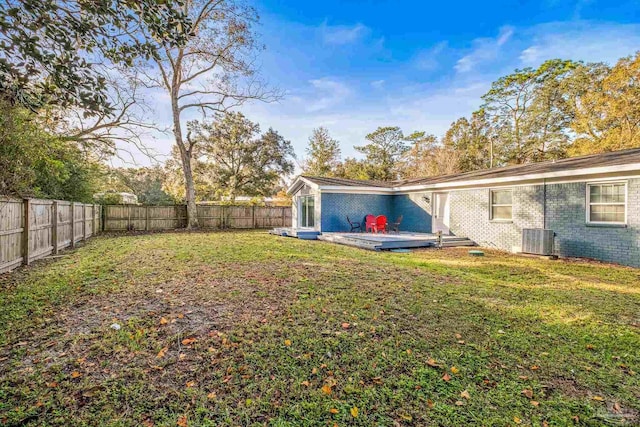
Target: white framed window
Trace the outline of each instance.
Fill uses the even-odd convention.
[[[586,188],[587,206],[586,219],[588,224],[626,224],[627,220],[627,182],[605,182],[603,183],[588,183]]]
[[[497,189],[493,190],[490,190],[490,219],[496,221],[511,221],[513,217],[513,193],[512,189]]]

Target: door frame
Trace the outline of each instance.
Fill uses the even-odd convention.
[[[315,195],[310,194],[302,195],[298,196],[298,228],[305,229],[315,229],[315,224],[316,220],[315,215],[315,202],[316,204]],[[313,210],[311,213],[311,218],[314,224],[311,226],[308,225],[308,211],[307,212],[307,218],[304,217],[303,199],[308,198],[313,199]],[[303,225],[303,222],[307,223],[306,225]]]
[[[432,233],[439,231],[436,227],[437,226],[436,222],[438,219],[442,226],[441,228],[443,235],[450,235],[450,193],[446,191],[441,192],[434,192],[432,195]],[[445,205],[443,211],[445,216],[449,216],[445,219],[439,217],[440,207],[440,195],[446,195]]]

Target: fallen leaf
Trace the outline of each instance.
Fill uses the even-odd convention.
[[[71,377],[74,378],[78,378],[82,376],[82,374],[81,373],[77,371],[73,371],[71,374]]]
[[[539,406],[539,402],[534,400],[531,400],[530,402],[534,407],[538,407]]]
[[[407,355],[411,355],[412,354],[412,350],[411,349],[407,349],[406,351]]]
[[[50,382],[45,385],[49,388],[54,388],[58,387],[58,383],[56,382]]]
[[[330,385],[326,384],[321,388],[321,390],[322,392],[327,395],[330,395],[332,391],[332,387]]]
[[[592,400],[599,401],[604,401],[604,398],[600,396],[596,396],[598,395],[594,396],[593,395]]]
[[[188,425],[187,418],[186,416],[182,416],[178,418],[177,422],[177,426],[182,427],[187,427]]]
[[[595,349],[594,345],[590,344],[587,344],[586,347],[586,349],[590,350],[594,350]]]
[[[533,397],[533,391],[529,389],[525,389],[521,391],[521,394],[525,396],[530,399],[534,398]]]
[[[359,410],[357,406],[356,408],[355,406],[350,409],[350,415],[351,413],[352,417],[357,418],[359,414]]]
[[[215,392],[210,392],[207,396],[208,399],[212,400],[216,398],[217,396]]]
[[[303,382],[302,380],[301,385],[303,385],[307,387],[311,386],[310,385],[310,382],[306,380],[304,381]]]
[[[453,366],[451,367],[451,371],[453,374],[457,374],[459,371],[459,369],[457,367]]]
[[[464,391],[460,393],[460,396],[468,400],[470,399],[470,395],[468,391],[466,390],[464,390]]]
[[[349,329],[350,327],[350,323],[346,322],[343,322],[341,325],[342,328],[345,329]]]
[[[456,333],[455,336],[456,339],[460,340],[462,337],[462,335],[458,333]]]
[[[332,414],[338,414],[339,412],[339,410],[335,408],[332,408],[328,411]]]
[[[532,365],[530,369],[536,371],[534,370],[539,370],[540,368],[540,367],[536,365]]]
[[[191,388],[189,387],[193,387],[197,384],[196,383],[195,381],[189,381],[187,382],[186,383],[186,387]]]
[[[181,319],[184,318],[184,314],[181,313],[176,316]]]
[[[433,358],[429,358],[426,363],[428,364],[426,365],[433,367],[437,367],[439,366],[437,362]]]
[[[450,375],[447,373],[446,373],[442,376],[442,380],[446,381],[444,382],[449,382],[451,379]]]
[[[614,412],[619,413],[621,412],[621,407],[619,403],[617,401],[615,404],[614,402],[613,408]]]
[[[400,414],[400,416],[403,420],[408,421],[412,421],[412,416],[408,414]]]
[[[515,415],[513,419],[516,424],[521,424],[522,420],[518,417],[516,416]]]
[[[159,322],[160,325],[165,325],[169,323],[167,319],[165,317],[161,317],[160,321]]]
[[[427,399],[427,405],[429,408],[433,408],[434,407],[434,403],[433,400],[429,399]]]
[[[462,401],[457,401],[456,400],[455,405],[459,406],[463,406],[464,404],[464,402]]]
[[[197,341],[197,339],[195,338],[186,338],[181,341],[182,345],[190,345]]]
[[[158,358],[163,358],[168,350],[168,347],[164,347],[158,352],[157,357]]]

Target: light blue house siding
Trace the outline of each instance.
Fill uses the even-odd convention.
[[[408,231],[428,233],[432,232],[431,207],[431,193],[427,192],[414,193],[394,196],[393,205],[393,216],[395,221],[401,214],[403,217],[400,227],[400,231]]]
[[[509,251],[520,251],[522,243],[522,229],[527,228],[546,228],[555,231],[555,254],[566,257],[583,257],[640,267],[640,179],[630,179],[626,182],[628,187],[627,206],[627,224],[623,226],[613,225],[589,225],[586,220],[586,182],[554,184],[543,185],[513,186],[513,219],[507,222],[493,221],[489,220],[489,188],[450,191],[451,209],[450,225],[452,234],[469,238],[482,246],[491,247]]]
[[[600,226],[586,224],[586,182],[547,185],[547,209],[546,224],[547,228],[554,230],[556,234],[555,247],[560,256],[584,257],[619,263],[636,267],[640,267],[640,179],[628,179],[627,184],[627,226],[608,225]]]
[[[395,196],[391,195],[359,194],[329,193],[321,193],[321,232],[342,232],[350,230],[349,225],[346,219],[347,215],[352,221],[359,222],[363,222],[365,214],[384,215],[388,218],[393,218],[393,200]]]

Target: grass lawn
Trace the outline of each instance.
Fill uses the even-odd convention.
[[[327,243],[276,237],[257,232],[181,233],[96,238],[56,261],[38,264],[0,278],[0,425],[332,426],[593,425],[640,425],[640,270],[581,261],[549,261],[489,251],[484,259],[467,256],[468,248],[415,251],[409,254],[375,253]]]

